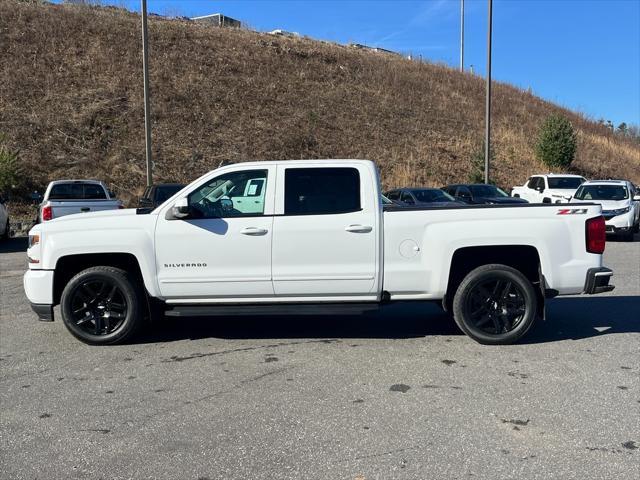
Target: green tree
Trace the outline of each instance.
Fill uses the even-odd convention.
[[[20,189],[25,184],[25,179],[23,170],[19,156],[19,152],[10,148],[6,143],[5,137],[0,134],[0,192],[9,193],[14,190]]]
[[[627,135],[628,127],[626,123],[627,122],[622,122],[618,125],[617,130],[617,132],[622,135],[625,136]]]
[[[474,151],[471,158],[471,166],[472,168],[468,178],[470,183],[484,183],[485,154],[485,142],[483,141]],[[492,148],[490,151],[490,163],[493,163],[494,157],[494,152]]]
[[[539,160],[549,167],[568,167],[574,159],[577,147],[577,135],[568,119],[561,115],[553,114],[544,121],[538,133],[538,139],[535,150]]]

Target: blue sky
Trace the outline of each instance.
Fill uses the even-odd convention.
[[[640,0],[493,0],[493,78],[533,90],[535,94],[598,119],[640,124]],[[431,61],[457,66],[459,62],[460,0],[389,1],[383,0],[270,1],[266,0],[148,0],[149,11],[162,14],[194,16],[220,12],[243,21],[253,28],[264,31],[280,28],[316,38],[344,43],[363,43],[421,56]],[[465,0],[465,66],[484,76],[486,69],[487,0]],[[140,0],[105,0],[110,3],[136,10],[140,8]]]

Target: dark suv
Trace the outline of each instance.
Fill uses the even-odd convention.
[[[186,185],[175,183],[168,183],[164,184],[158,184],[146,188],[142,196],[139,200],[139,207],[144,208],[155,208],[164,202],[182,189]]]
[[[457,200],[469,204],[527,204],[528,202],[521,198],[510,197],[508,194],[496,186],[488,184],[456,184],[443,187],[442,189]]]

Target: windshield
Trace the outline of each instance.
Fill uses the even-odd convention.
[[[101,185],[92,183],[63,183],[53,185],[48,197],[51,200],[82,199],[107,199],[105,191]]]
[[[509,195],[502,190],[497,187],[492,185],[487,185],[481,184],[479,185],[469,185],[469,189],[474,197],[488,197],[486,198],[495,197],[508,197]]]
[[[420,202],[441,202],[454,201],[455,199],[451,196],[445,192],[439,189],[422,189],[418,190],[412,190],[413,196]]]
[[[621,185],[583,185],[577,191],[574,198],[580,200],[611,200],[615,201],[627,199],[628,197],[628,192],[626,187]]]
[[[577,189],[583,182],[584,184],[585,179],[580,177],[547,177],[548,183],[550,189]]]

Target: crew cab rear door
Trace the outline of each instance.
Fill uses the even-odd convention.
[[[376,296],[380,221],[379,216],[379,195],[371,170],[362,164],[321,164],[279,166],[273,232],[272,269],[275,296],[326,299],[333,297],[357,299]]]

